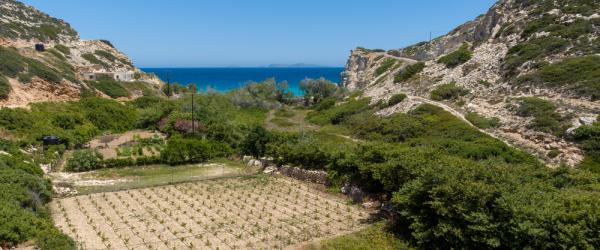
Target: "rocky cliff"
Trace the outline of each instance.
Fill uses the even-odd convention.
[[[385,100],[398,93],[406,93],[410,98],[394,106],[380,111],[381,116],[397,112],[407,112],[420,103],[429,102],[443,107],[489,134],[537,155],[551,165],[567,164],[576,166],[585,156],[579,145],[569,139],[569,135],[577,126],[594,122],[600,110],[600,23],[600,2],[583,0],[500,0],[485,14],[458,27],[445,35],[428,42],[423,42],[404,48],[385,51],[360,48],[353,50],[343,74],[343,84],[349,89],[362,91],[364,97],[372,97],[373,102]]]
[[[20,2],[12,0],[0,0],[0,107],[11,107],[24,106],[32,102],[73,100],[89,94],[100,96],[129,99],[148,94],[160,94],[161,81],[152,75],[145,74],[135,67],[132,62],[127,56],[116,49],[108,40],[81,40],[78,33],[65,21],[52,17]],[[94,81],[90,81],[89,75],[94,73],[123,74],[136,78],[127,82],[115,81],[105,81],[100,84]],[[44,44],[44,51],[35,50],[35,44]],[[116,89],[123,90],[121,94],[115,95],[110,91]]]

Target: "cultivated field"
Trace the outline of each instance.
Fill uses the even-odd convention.
[[[244,177],[213,180],[173,185],[87,195],[55,200],[51,205],[55,222],[59,228],[76,240],[82,249],[276,249],[289,248],[301,243],[324,237],[353,232],[361,228],[368,214],[358,207],[349,205],[344,201],[319,192],[298,181],[281,177]]]

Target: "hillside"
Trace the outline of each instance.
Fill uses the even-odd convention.
[[[423,42],[404,48],[386,51],[358,48],[353,51],[347,63],[343,81],[346,88],[362,91],[364,97],[372,97],[373,103],[390,98],[393,94],[404,93],[410,96],[407,100],[379,112],[382,116],[398,112],[407,112],[422,103],[436,104],[477,126],[483,131],[508,143],[525,149],[553,165],[561,164],[576,165],[584,161],[586,147],[573,138],[576,129],[582,125],[592,126],[600,109],[600,38],[600,5],[599,1],[575,0],[556,1],[544,0],[527,1],[521,0],[500,0],[486,13],[429,42]]]
[[[116,49],[108,40],[81,40],[78,33],[65,21],[51,17],[29,6],[13,0],[0,0],[0,106],[19,107],[34,102],[74,100],[79,98],[83,95],[95,95],[109,98],[130,99],[145,95],[155,95],[160,94],[160,80],[154,76],[145,74],[135,67],[132,62],[127,56]],[[43,51],[36,50],[35,45],[41,43],[44,47]]]

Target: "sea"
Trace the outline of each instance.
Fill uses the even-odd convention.
[[[153,73],[166,82],[177,83],[185,85],[190,84],[195,84],[199,92],[204,92],[210,89],[220,92],[226,92],[233,89],[242,87],[250,81],[259,82],[269,78],[275,78],[276,82],[287,81],[290,90],[297,96],[301,96],[302,92],[299,87],[300,81],[306,78],[312,78],[314,79],[322,77],[334,83],[339,84],[341,79],[341,74],[344,68],[340,67],[302,67],[284,68],[259,67],[255,68],[142,68],[141,70],[148,73]]]

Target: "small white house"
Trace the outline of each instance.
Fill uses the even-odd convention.
[[[112,79],[118,81],[124,81],[129,82],[134,80],[134,78],[135,72],[131,71],[125,71],[121,72],[84,72],[80,73],[80,76],[85,80],[90,80],[94,81],[99,80],[103,78],[107,78]]]

